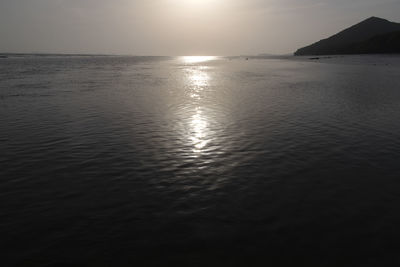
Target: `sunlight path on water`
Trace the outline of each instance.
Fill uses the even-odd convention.
[[[211,81],[211,77],[207,72],[208,67],[203,64],[218,58],[211,56],[188,56],[181,59],[185,64],[185,69],[186,75],[185,80],[187,87],[186,87],[189,92],[187,92],[190,97],[187,101],[186,105],[190,108],[192,116],[189,119],[187,124],[188,130],[188,138],[190,141],[194,153],[200,153],[205,149],[211,138],[209,128],[210,124],[209,119],[206,115],[201,104],[201,101],[204,97],[205,92]]]

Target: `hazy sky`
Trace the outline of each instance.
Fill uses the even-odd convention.
[[[0,0],[0,52],[91,53],[150,55],[229,55],[271,53],[277,54],[290,53],[299,47],[329,36],[346,27],[372,16],[377,16],[400,22],[400,0]]]

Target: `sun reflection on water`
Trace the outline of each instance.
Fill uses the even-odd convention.
[[[188,64],[199,63],[205,62],[217,59],[217,57],[213,56],[185,56],[183,57],[182,58],[183,62]]]
[[[215,59],[217,57],[207,56],[193,56],[189,57],[183,57],[183,62],[191,65],[185,65],[184,70],[185,94],[189,97],[185,99],[186,114],[190,114],[187,118],[186,122],[187,132],[187,137],[190,144],[193,148],[193,152],[197,154],[205,151],[207,145],[213,137],[210,134],[210,121],[205,110],[206,97],[211,81],[211,77],[209,73],[210,69],[205,62]],[[195,63],[203,63],[201,64],[194,64]]]
[[[210,77],[207,73],[199,68],[197,68],[188,71],[188,81],[190,98],[201,99],[201,93],[205,88],[208,84]]]
[[[196,152],[201,152],[205,147],[209,141],[206,137],[207,137],[208,123],[205,116],[203,116],[201,109],[197,109],[195,114],[191,117],[190,125],[191,131],[191,135],[190,139],[192,140],[194,147],[193,151]]]
[[[206,72],[198,70],[195,70],[190,74],[189,78],[192,84],[193,85],[197,87],[203,87],[208,85],[209,76]]]

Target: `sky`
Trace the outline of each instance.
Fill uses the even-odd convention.
[[[296,49],[327,37],[341,30],[372,16],[382,17],[392,21],[400,22],[400,0],[182,0],[0,0],[0,52],[41,53],[75,53],[98,54],[147,55],[244,55],[265,53],[276,54],[284,54],[293,53]]]

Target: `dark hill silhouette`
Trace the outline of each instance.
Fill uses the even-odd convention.
[[[396,23],[383,19],[375,17],[372,17],[363,21],[328,38],[320,41],[309,46],[300,49],[295,52],[295,55],[323,55],[346,54],[381,53],[400,53],[400,48],[398,40],[400,29],[400,23]]]

